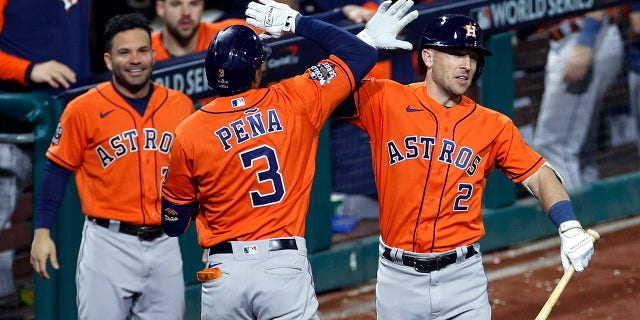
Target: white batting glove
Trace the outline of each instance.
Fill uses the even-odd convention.
[[[261,34],[261,38],[280,37],[286,32],[290,32],[295,33],[295,26],[296,18],[301,14],[297,11],[292,9],[287,5],[283,3],[279,3],[273,0],[257,0],[261,3],[253,2],[249,3],[245,13],[247,17],[246,20],[248,24],[261,29],[265,31],[265,34]]]
[[[366,25],[364,30],[357,34],[359,38],[368,44],[376,48],[391,49],[399,48],[401,49],[412,50],[412,45],[410,42],[398,40],[396,38],[400,31],[409,23],[418,17],[418,11],[414,10],[408,14],[404,15],[415,3],[411,0],[399,0],[392,4],[392,1],[388,0],[381,4],[375,14]]]
[[[559,231],[561,239],[561,258],[564,271],[566,272],[571,264],[572,264],[576,272],[581,272],[586,268],[594,252],[593,242],[591,239],[590,235],[585,232],[580,223],[576,220],[570,220],[560,224]]]

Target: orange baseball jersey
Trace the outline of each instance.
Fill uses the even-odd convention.
[[[237,95],[218,98],[204,106],[178,126],[172,148],[168,175],[163,185],[162,197],[176,204],[191,204],[197,200],[199,207],[196,223],[199,245],[205,248],[223,242],[233,240],[243,241],[292,236],[304,236],[306,218],[315,168],[316,151],[321,128],[337,105],[348,96],[355,87],[353,74],[341,59],[333,55],[308,69],[304,74],[283,80],[266,88],[249,90]]]
[[[231,25],[247,25],[246,21],[242,19],[227,19],[213,23],[201,22],[198,28],[197,33],[198,41],[194,52],[199,52],[206,51],[212,39],[218,32]],[[152,47],[155,51],[155,61],[160,61],[168,59],[172,57],[164,45],[162,38],[162,32],[160,31],[152,34]],[[250,27],[259,33],[263,32],[262,30],[252,27]]]
[[[154,89],[144,115],[140,114],[123,99],[110,82],[105,82],[71,101],[64,110],[54,137],[46,155],[50,160],[63,167],[76,173],[76,182],[84,214],[96,218],[114,219],[134,224],[161,225],[161,213],[160,194],[161,180],[167,169],[170,147],[173,140],[175,129],[179,122],[195,111],[191,99],[181,92],[169,89],[153,83]]]
[[[545,160],[524,142],[512,121],[506,116],[478,104],[464,95],[459,105],[452,108],[446,108],[428,96],[425,83],[414,83],[406,86],[387,80],[364,81],[354,95],[358,113],[348,120],[367,132],[371,143],[373,168],[379,193],[381,241],[390,246],[421,253],[442,252],[478,241],[485,233],[482,218],[482,194],[486,184],[486,178],[495,166],[515,183],[521,182],[543,165]]]

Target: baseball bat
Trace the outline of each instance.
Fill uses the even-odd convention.
[[[553,308],[557,302],[564,289],[573,275],[575,271],[574,267],[571,264],[568,269],[564,274],[556,286],[539,313],[535,319],[536,320],[546,320],[550,313]],[[598,232],[592,229],[588,229],[586,232],[590,235],[592,241],[594,242],[600,239]]]

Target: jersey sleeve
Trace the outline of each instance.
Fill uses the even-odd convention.
[[[0,50],[0,81],[7,81],[16,82],[24,86],[28,85],[26,72],[31,63],[31,61],[9,54]],[[4,27],[4,10],[8,2],[7,0],[0,0],[0,35],[2,34]]]
[[[392,83],[387,80],[377,79],[364,79],[354,92],[350,103],[353,103],[353,108],[350,109],[348,113],[344,114],[343,118],[352,123],[369,134],[370,139],[375,139],[376,136],[375,131],[380,129],[377,123],[381,123],[381,118],[383,114],[382,109],[385,105],[383,93],[386,91],[382,89],[386,83]],[[397,92],[397,94],[406,94],[402,92]]]
[[[85,152],[85,148],[87,144],[87,131],[90,125],[82,113],[82,102],[76,100],[69,103],[64,110],[54,136],[46,153],[47,158],[64,168],[75,172],[82,165]]]
[[[336,56],[332,55],[327,59],[323,60],[306,70],[304,74],[288,79],[282,81],[271,88],[280,93],[283,99],[289,100],[296,109],[306,113],[311,121],[317,129],[321,128],[332,112],[355,88],[355,82],[352,73],[343,60]]]
[[[529,146],[526,143],[517,128],[509,118],[503,115],[503,120],[505,124],[503,128],[497,137],[496,145],[498,149],[496,155],[496,167],[515,183],[520,183],[539,169],[543,165],[545,161],[542,156]]]
[[[193,147],[187,142],[183,142],[180,127],[176,128],[176,136],[171,147],[169,164],[167,174],[162,184],[162,197],[174,204],[183,205],[188,205],[196,202],[196,188],[190,177],[192,177],[194,159],[193,158]]]

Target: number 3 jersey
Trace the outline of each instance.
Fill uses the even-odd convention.
[[[390,246],[421,253],[446,251],[478,241],[485,233],[482,218],[482,195],[489,174],[495,166],[515,183],[522,182],[544,164],[544,159],[526,144],[512,121],[506,116],[477,104],[465,95],[457,106],[447,108],[429,97],[425,83],[416,83],[405,86],[390,80],[364,81],[354,95],[357,111],[354,117],[348,119],[367,133],[371,142],[373,167],[379,193],[381,234],[383,242]]]
[[[176,138],[172,147],[168,175],[163,185],[163,198],[177,204],[190,204],[197,201],[199,206],[196,221],[199,244],[204,247],[231,240],[243,241],[292,236],[304,236],[306,218],[314,174],[318,139],[323,125],[337,105],[348,96],[355,87],[353,75],[342,60],[333,55],[308,69],[304,74],[283,80],[267,88],[253,89],[234,96],[218,97],[181,123],[176,131]]]

